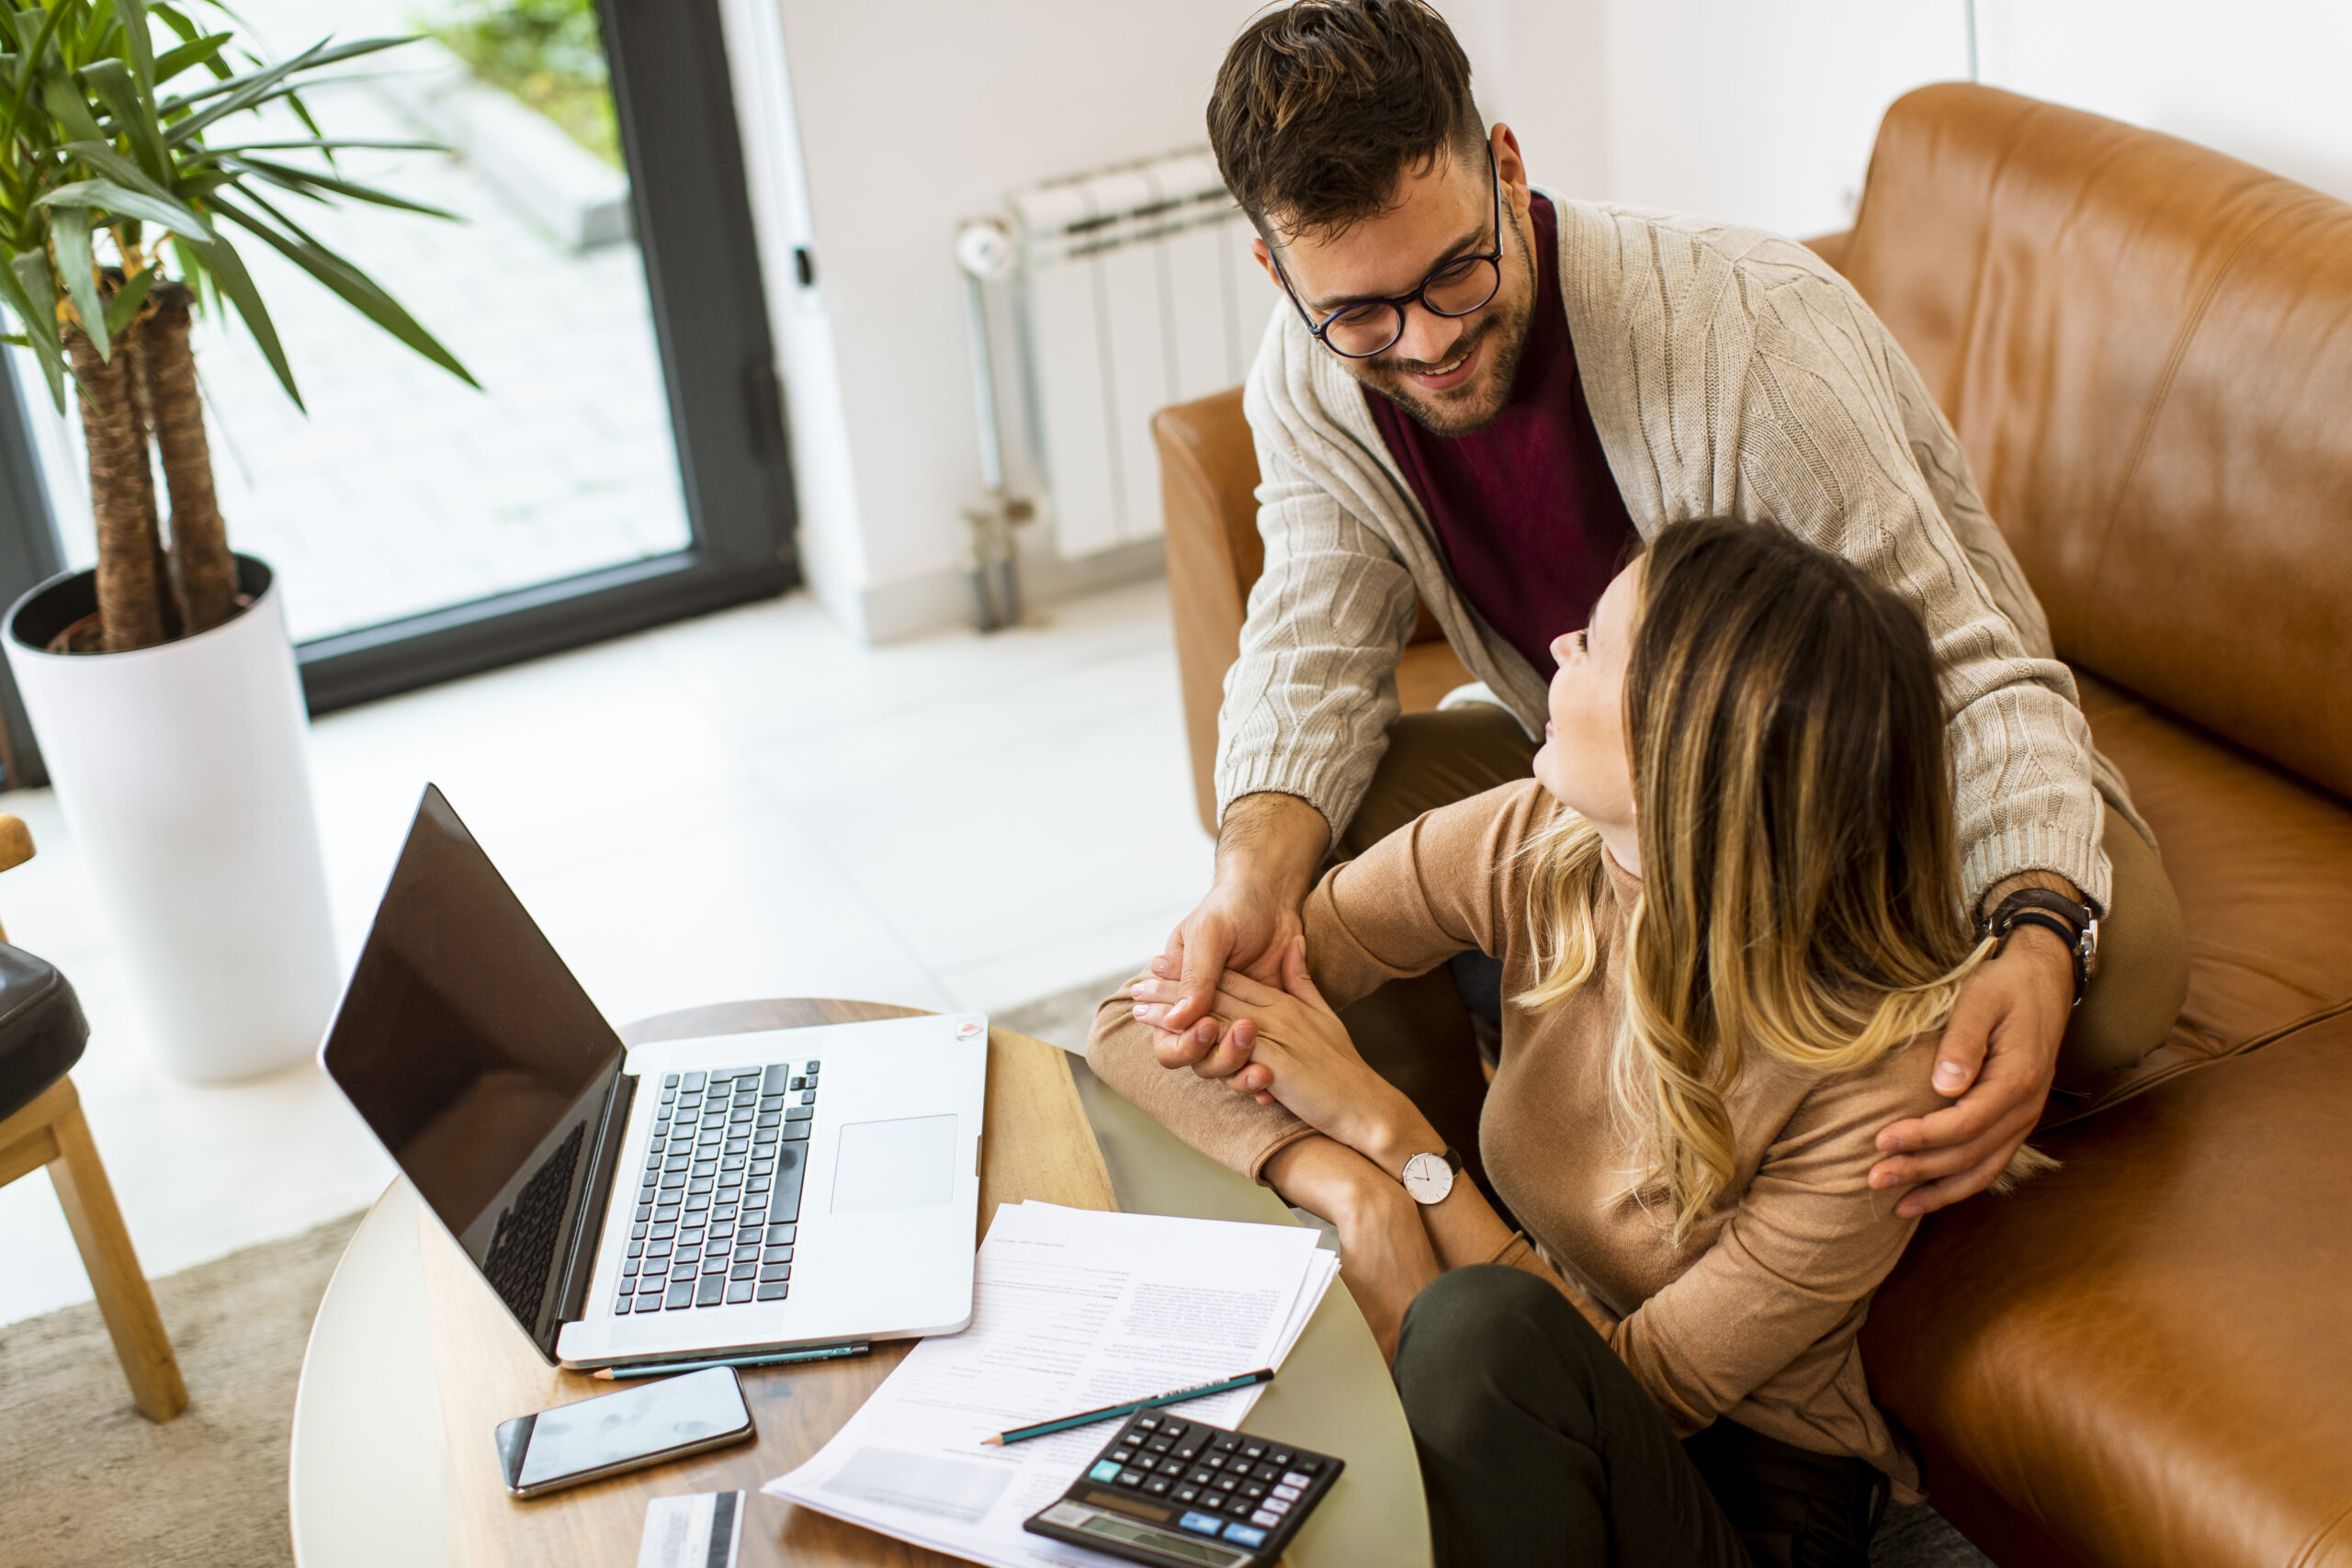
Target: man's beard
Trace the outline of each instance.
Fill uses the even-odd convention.
[[[1454,363],[1480,344],[1490,344],[1491,360],[1478,382],[1434,402],[1413,388],[1407,375],[1440,369],[1440,364],[1386,357],[1358,362],[1357,378],[1397,405],[1426,430],[1440,436],[1453,437],[1471,434],[1493,423],[1508,405],[1529,337],[1534,302],[1540,291],[1531,264],[1527,294],[1515,309],[1507,312],[1488,310],[1478,323],[1462,335],[1445,363]],[[1528,263],[1533,261],[1523,243],[1511,247]],[[1510,225],[1515,241],[1519,239],[1516,223]]]

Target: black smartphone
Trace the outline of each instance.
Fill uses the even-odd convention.
[[[495,1440],[506,1486],[514,1495],[528,1497],[751,1438],[754,1429],[734,1368],[720,1367],[664,1379],[506,1421],[496,1428]]]

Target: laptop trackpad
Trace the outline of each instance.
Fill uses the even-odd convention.
[[[949,1114],[847,1124],[840,1130],[831,1213],[837,1214],[866,1213],[937,1205],[950,1201],[954,1193],[957,1116]]]

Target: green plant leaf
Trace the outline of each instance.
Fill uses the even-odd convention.
[[[356,200],[455,221],[463,221],[457,213],[398,197],[368,186],[291,166],[248,157],[239,157],[236,162],[256,172],[263,179],[300,194],[311,195],[312,186]]]
[[[59,270],[84,332],[91,338],[101,358],[110,357],[111,346],[99,292],[92,239],[92,212],[87,207],[62,206],[52,209],[51,238]]]
[[[291,74],[415,41],[412,37],[370,39],[331,47],[323,41],[286,61],[221,81],[194,92],[164,99],[157,107],[165,117],[198,103],[217,99],[205,108],[172,124],[170,137],[182,141],[229,114],[257,105]]]
[[[55,315],[55,285],[45,254],[29,250],[12,258],[10,268],[0,270],[0,296],[27,329],[24,337],[40,365],[59,412],[64,412],[63,382],[68,367],[57,333]]]
[[[85,83],[101,97],[114,119],[116,132],[128,138],[146,172],[158,180],[169,178],[170,164],[162,141],[161,131],[152,114],[152,97],[141,93],[130,72],[117,59],[94,62],[82,72]]]
[[[239,193],[254,200],[288,231],[283,234],[216,194],[211,204],[220,216],[239,224],[286,256],[390,335],[479,390],[480,385],[463,365],[397,301],[354,265],[321,243],[254,193],[241,188]]]
[[[193,240],[186,241],[182,250],[199,249],[217,288],[231,301],[245,322],[287,393],[298,408],[307,412],[274,325],[243,262],[225,235],[199,247]]]
[[[176,200],[131,190],[103,177],[67,184],[38,198],[36,205],[93,207],[115,215],[148,220],[207,243],[214,238],[213,231],[198,215]]]
[[[153,39],[143,0],[113,0],[121,14],[130,55],[141,97],[152,103],[156,82],[156,62],[153,52]]]
[[[80,91],[61,75],[45,72],[40,76],[41,99],[49,111],[74,139],[94,141],[105,141],[106,137]]]
[[[304,138],[300,139],[227,144],[208,143],[202,151],[204,156],[238,155],[252,152],[321,150],[329,151],[357,150],[382,150],[447,153],[453,150],[445,143],[425,141],[328,138]]]
[[[119,288],[107,304],[106,310],[107,332],[118,339],[129,327],[152,290],[158,272],[153,265],[143,269]]]
[[[221,51],[234,37],[226,32],[202,36],[157,56],[153,70],[158,83],[167,82],[187,70],[198,65],[217,62]]]
[[[4,130],[0,130],[0,151],[13,147],[23,111],[31,97],[33,81],[41,72],[42,62],[56,31],[65,14],[65,6],[53,6],[42,18],[37,29],[30,30],[17,72],[17,95]],[[16,18],[21,30],[28,13],[20,12]]]

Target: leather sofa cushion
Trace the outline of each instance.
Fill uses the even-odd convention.
[[[1883,120],[1855,227],[1837,264],[1901,342],[1962,440],[1983,495],[2045,606],[2060,654],[2343,795],[2352,784],[2352,465],[2345,411],[2352,406],[2352,206],[2208,149],[2097,117],[1968,84],[1924,87],[1895,102]]]
[[[2190,985],[2180,1019],[2163,1047],[2138,1066],[2092,1085],[2072,1099],[2053,1100],[2052,1123],[2108,1105],[2202,1063],[2248,1048],[2306,1021],[2352,1005],[2352,815],[2343,801],[2095,677],[2077,671],[2084,708],[2099,748],[2122,769],[2136,804],[2152,826],[2181,905],[2191,953]]]
[[[2337,1015],[2241,1057],[2171,1082],[2037,1144],[2064,1163],[2008,1196],[1974,1199],[1930,1217],[1873,1303],[1863,1338],[1874,1397],[1996,1492],[2066,1551],[2092,1562],[2187,1568],[2230,1562],[2313,1568],[2352,1564],[2352,1162],[2345,1159],[2346,1109],[2352,1106],[2352,1017]]]
[[[42,959],[11,945],[0,942],[0,1122],[22,1108],[61,1079],[81,1057],[87,1036],[87,1026],[73,987],[56,969]]]

